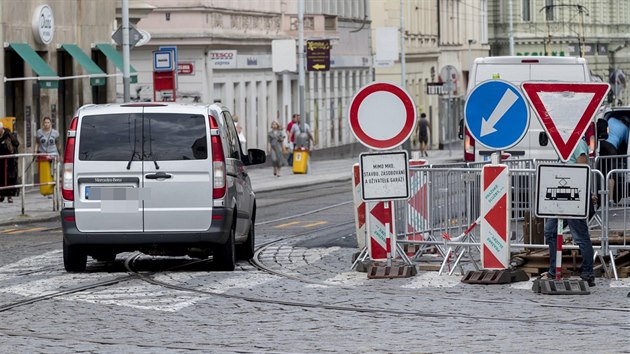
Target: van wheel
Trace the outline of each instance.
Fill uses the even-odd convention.
[[[67,244],[65,240],[63,242],[63,258],[65,270],[69,272],[84,272],[86,268],[87,258],[87,253],[79,246],[72,246]]]
[[[254,256],[255,246],[255,232],[254,221],[252,220],[249,230],[247,240],[242,244],[237,246],[237,255],[238,259],[246,260],[250,260]]]
[[[214,253],[214,261],[218,269],[222,271],[233,271],[235,268],[236,259],[235,244],[235,230],[233,225],[230,230],[228,238],[224,244],[216,247]]]

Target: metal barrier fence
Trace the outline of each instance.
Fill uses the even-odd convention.
[[[4,155],[0,156],[0,162],[3,166],[4,176],[0,176],[0,191],[7,190],[19,190],[21,209],[21,214],[25,215],[25,194],[27,189],[49,185],[53,185],[52,211],[58,211],[60,207],[60,185],[59,181],[60,177],[59,170],[60,172],[59,156],[56,155],[24,153],[22,154]],[[50,159],[51,167],[51,175],[52,181],[44,183],[24,183],[25,177],[27,172],[32,169],[40,156],[46,157]],[[19,172],[17,180],[15,184],[5,185],[8,181],[7,174],[9,162],[13,159],[17,164],[17,168]]]
[[[421,256],[429,255],[442,261],[440,272],[452,265],[450,273],[458,269],[463,273],[462,260],[465,254],[471,266],[478,270],[479,264],[480,235],[477,225],[480,220],[481,168],[485,163],[452,164],[410,167],[411,200],[397,201],[395,211],[398,243],[415,246],[412,259],[419,260]],[[589,227],[592,237],[597,244],[594,248],[606,274],[618,278],[613,258],[621,251],[630,251],[630,242],[627,227],[630,222],[630,213],[626,207],[630,202],[630,169],[610,169],[606,180],[615,180],[614,184],[604,182],[604,174],[598,169],[605,165],[618,166],[619,159],[627,160],[629,156],[592,159],[590,194],[594,197],[589,216]],[[510,244],[512,251],[518,251],[548,248],[542,230],[543,220],[535,218],[536,182],[536,166],[542,163],[560,163],[555,160],[514,160],[501,161],[509,166],[511,183]],[[611,273],[604,261],[604,256],[610,256]],[[611,232],[616,235],[611,245],[609,238]],[[579,249],[573,245],[566,245],[564,249]],[[538,232],[533,231],[535,225],[539,226]],[[606,202],[610,195],[612,199],[611,203]]]

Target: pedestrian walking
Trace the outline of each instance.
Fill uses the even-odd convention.
[[[274,120],[271,124],[271,129],[268,133],[267,138],[267,153],[270,157],[273,168],[273,175],[279,177],[280,175],[280,167],[284,164],[283,145],[285,137],[278,122]]]
[[[51,118],[47,116],[43,118],[42,124],[42,128],[38,129],[36,133],[36,137],[37,153],[45,153],[51,155],[59,155],[59,132],[52,128],[52,123]]]
[[[46,155],[41,155],[37,157],[39,169],[40,183],[40,193],[43,195],[50,195],[54,193],[54,186],[48,183],[55,181],[54,170],[52,163],[59,154],[59,132],[52,128],[52,122],[50,117],[44,117],[42,121],[42,127],[36,131],[36,142],[37,152],[40,154],[48,154]]]
[[[0,161],[0,187],[4,187],[17,185],[17,158],[2,158]],[[17,153],[17,151],[19,144],[17,137],[4,127],[2,122],[0,122],[0,156],[8,156]],[[17,188],[9,188],[7,189],[0,189],[0,202],[3,202],[6,197],[8,203],[13,203],[13,196],[17,195]]]
[[[426,117],[426,113],[421,113],[421,117],[419,121],[418,132],[419,136],[420,152],[420,156],[428,157],[427,149],[428,141],[430,130],[429,122]]]
[[[244,152],[246,156],[247,155],[247,151],[246,138],[241,125],[239,121],[239,116],[235,114],[234,116],[233,114],[233,121],[235,122],[235,126],[240,144],[241,148]]]
[[[581,272],[580,276],[591,287],[595,286],[594,274],[593,273],[594,251],[590,237],[588,225],[586,219],[569,219],[563,221],[569,226],[574,243],[578,245],[582,257]],[[549,256],[550,262],[549,271],[541,274],[541,279],[555,279],[556,273],[557,229],[558,223],[558,219],[552,218],[546,219],[544,227],[544,233],[549,249]],[[584,140],[581,138],[574,152],[570,157],[568,163],[571,164],[588,164],[588,159],[589,153],[588,146]]]
[[[625,116],[618,117],[610,117],[608,120],[608,137],[600,142],[600,156],[606,156],[625,155],[627,150],[629,130],[630,118]],[[621,158],[603,159],[602,162],[601,170],[605,178],[609,170],[624,168],[621,160],[626,158],[621,156]],[[622,198],[620,193],[615,194],[615,180],[611,178],[608,180],[609,198],[609,204],[614,205],[615,202]]]
[[[289,166],[293,166],[293,159],[294,141],[295,137],[291,135],[292,128],[295,123],[297,122],[298,118],[298,114],[293,114],[291,120],[287,125],[286,132],[287,130],[287,135],[290,139],[287,139],[287,147],[289,152],[287,161]]]
[[[297,113],[295,123],[291,126],[290,138],[293,142],[294,145],[294,149],[303,147],[310,151],[311,143],[313,146],[315,145],[313,135],[312,135],[310,126],[307,123],[301,124],[301,117]]]

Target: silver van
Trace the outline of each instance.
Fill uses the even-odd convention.
[[[85,271],[88,256],[98,261],[113,261],[118,253],[137,250],[152,255],[207,257],[212,255],[218,269],[231,271],[235,268],[236,258],[249,259],[254,254],[256,205],[255,198],[245,165],[264,163],[265,152],[256,148],[242,152],[232,116],[225,107],[217,104],[207,105],[192,105],[168,103],[132,103],[82,106],[77,112],[68,131],[63,170],[63,207],[61,214],[63,233],[63,254],[65,270],[73,272]]]

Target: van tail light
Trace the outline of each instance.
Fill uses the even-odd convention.
[[[467,128],[465,126],[464,131],[464,161],[474,161],[475,159],[475,141],[471,134],[469,132]]]
[[[218,199],[224,197],[226,190],[226,170],[224,153],[219,133],[217,121],[213,116],[209,116],[211,132],[211,145],[212,155],[213,177],[213,199]]]
[[[70,201],[74,201],[73,169],[75,148],[76,132],[78,121],[78,117],[74,117],[72,121],[69,129],[67,132],[67,137],[65,153],[64,152],[63,169],[62,194],[64,200]]]

